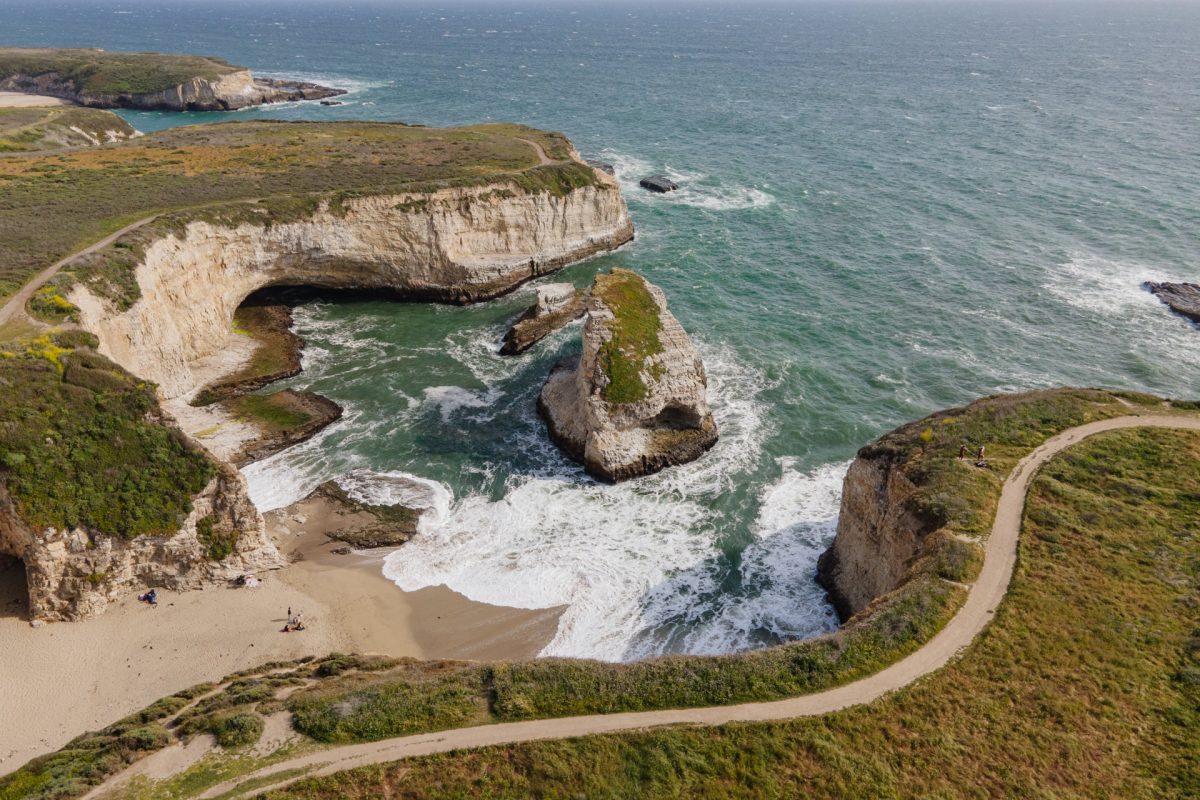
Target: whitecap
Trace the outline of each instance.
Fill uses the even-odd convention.
[[[728,349],[699,346],[709,368],[711,402],[722,439],[703,459],[650,476],[616,485],[601,484],[583,476],[580,469],[556,454],[539,424],[528,427],[512,444],[533,451],[544,468],[506,478],[501,500],[476,492],[454,501],[443,519],[422,527],[419,536],[385,559],[384,574],[406,591],[442,584],[476,601],[519,608],[566,606],[553,639],[541,654],[621,660],[641,631],[659,626],[672,611],[645,602],[650,591],[718,556],[715,511],[706,503],[734,484],[738,475],[758,463],[767,431],[765,409],[757,397],[768,381]]]
[[[678,646],[679,651],[695,654],[715,654],[741,651],[768,643],[811,637],[837,629],[838,618],[815,579],[817,560],[831,542],[836,530],[843,480],[850,462],[824,465],[810,472],[798,471],[795,457],[780,458],[781,478],[762,489],[753,542],[742,552],[739,570],[740,593],[721,592],[713,574],[707,583],[690,578],[688,586],[668,586],[655,600],[665,606],[657,615],[668,618],[673,599],[695,608],[694,594],[706,590],[715,594],[702,622],[690,625]],[[635,650],[627,655],[640,658],[653,653]]]
[[[455,413],[464,409],[482,409],[491,408],[499,397],[500,393],[494,390],[484,391],[474,391],[458,386],[434,386],[423,389],[424,399],[423,403],[438,410],[444,422],[448,422]]]
[[[669,166],[659,169],[646,160],[610,149],[603,149],[601,153],[601,160],[611,163],[626,198],[649,202],[664,202],[716,211],[751,209],[766,207],[775,202],[775,197],[759,187],[723,184],[705,173],[688,171]],[[650,195],[637,182],[642,178],[655,173],[664,175],[681,187],[671,193]]]

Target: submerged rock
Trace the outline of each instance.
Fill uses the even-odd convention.
[[[536,302],[513,325],[505,335],[500,351],[501,355],[514,355],[522,353],[547,336],[570,322],[583,316],[586,310],[587,292],[567,283],[553,283],[538,287]]]
[[[318,497],[328,502],[337,522],[324,532],[329,538],[344,542],[356,548],[368,548],[398,546],[410,540],[416,533],[417,525],[423,509],[413,508],[400,504],[373,504],[355,499],[337,482],[332,480],[319,485],[309,497]]]
[[[651,473],[696,459],[717,442],[717,429],[706,400],[705,369],[686,332],[669,311],[662,291],[634,272],[615,268],[610,274],[597,276],[587,300],[582,355],[556,364],[540,394],[539,411],[547,423],[551,438],[568,454],[584,463],[587,472],[606,481],[618,481]]]
[[[665,193],[677,190],[679,186],[665,176],[657,175],[655,176],[649,176],[640,180],[639,185],[647,190],[658,193]]]
[[[1200,324],[1200,285],[1187,283],[1162,283],[1146,282],[1143,286],[1174,311],[1196,323]]]
[[[584,162],[589,166],[593,168],[604,172],[611,176],[615,176],[615,167],[612,163],[596,160],[588,160]]]

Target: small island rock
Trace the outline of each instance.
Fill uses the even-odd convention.
[[[660,193],[665,193],[677,190],[679,186],[665,176],[657,175],[643,178],[638,182],[641,187],[653,192]]]
[[[566,453],[583,462],[587,471],[597,478],[615,482],[651,473],[697,459],[717,442],[717,428],[706,400],[707,383],[704,367],[686,332],[669,311],[662,291],[631,270],[615,269],[609,274],[597,276],[588,297],[582,356],[555,365],[539,397],[539,411],[547,423],[551,437]]]
[[[1200,285],[1187,283],[1161,283],[1147,282],[1143,286],[1174,311],[1196,323],[1200,324]]]
[[[583,316],[586,309],[587,292],[576,288],[570,283],[553,283],[538,287],[536,302],[513,325],[505,335],[500,351],[501,355],[514,355],[522,353],[547,336],[570,322]]]

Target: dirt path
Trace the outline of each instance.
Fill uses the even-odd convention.
[[[199,797],[213,798],[234,790],[246,781],[257,781],[285,771],[306,770],[305,776],[292,775],[272,785],[259,786],[257,793],[280,788],[304,777],[322,776],[356,767],[460,749],[624,731],[676,724],[715,725],[735,721],[767,721],[822,714],[869,702],[909,684],[945,665],[986,627],[1006,591],[1013,572],[1026,495],[1038,468],[1059,452],[1089,436],[1118,429],[1144,427],[1200,429],[1200,417],[1129,416],[1095,422],[1064,431],[1041,445],[1019,462],[1005,481],[991,534],[986,543],[984,565],[965,602],[953,619],[923,647],[896,663],[867,678],[826,691],[778,701],[714,707],[585,716],[496,724],[388,739],[376,742],[342,746],[285,761],[213,787]]]
[[[25,305],[37,290],[53,277],[64,266],[77,258],[93,253],[112,243],[121,236],[139,228],[160,216],[156,214],[141,219],[126,226],[93,244],[62,259],[43,270],[31,279],[0,308],[0,327],[19,315],[23,315]]]
[[[539,160],[538,166],[542,166],[554,164],[559,162],[549,158],[542,146],[538,143],[532,140],[515,137],[519,141],[529,144],[537,153]]]

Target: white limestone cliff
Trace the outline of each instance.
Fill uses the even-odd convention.
[[[67,296],[80,310],[80,325],[100,337],[100,351],[129,371],[156,381],[162,399],[179,397],[200,388],[190,366],[229,345],[233,312],[252,291],[269,286],[294,285],[339,289],[378,290],[409,299],[470,302],[496,297],[529,280],[591,255],[617,247],[631,239],[634,231],[616,182],[599,172],[596,184],[558,195],[526,192],[510,182],[424,193],[351,198],[335,210],[324,204],[308,220],[227,227],[201,221],[189,222],[181,235],[167,234],[147,244],[135,274],[141,297],[125,311],[78,283]]]

